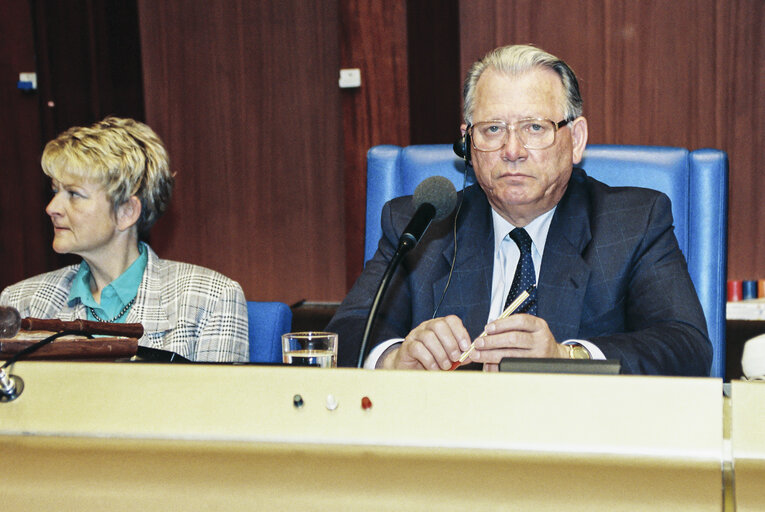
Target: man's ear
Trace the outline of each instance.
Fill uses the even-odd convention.
[[[580,116],[571,122],[572,146],[572,160],[575,165],[581,162],[584,151],[587,143],[588,135],[588,127],[586,118]]]
[[[136,224],[141,214],[142,208],[141,201],[134,195],[118,207],[117,216],[117,227],[122,231],[126,231]]]

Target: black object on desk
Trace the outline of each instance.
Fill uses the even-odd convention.
[[[191,363],[192,361],[174,352],[142,346],[137,346],[136,361],[147,362],[174,363]]]
[[[621,368],[621,364],[619,360],[608,359],[604,360],[580,359],[536,358],[503,358],[499,364],[499,371],[504,372],[533,373],[550,373],[615,375],[620,373]]]

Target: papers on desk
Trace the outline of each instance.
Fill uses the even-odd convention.
[[[727,302],[726,311],[726,320],[765,320],[765,298],[759,298],[733,302]]]

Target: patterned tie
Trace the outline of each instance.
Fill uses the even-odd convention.
[[[508,294],[504,308],[506,308],[519,294],[527,289],[536,282],[534,266],[531,254],[531,248],[532,240],[524,228],[515,228],[509,234],[512,240],[518,245],[520,252],[520,258],[515,273],[511,288]],[[521,305],[515,312],[537,315],[536,287],[531,294]]]

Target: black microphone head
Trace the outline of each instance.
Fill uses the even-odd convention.
[[[0,306],[0,338],[6,339],[9,338],[13,338],[19,331],[21,323],[21,318],[19,313],[15,308],[7,306]]]
[[[451,181],[444,177],[440,176],[433,176],[424,180],[416,187],[413,197],[413,202],[415,209],[426,203],[433,205],[435,212],[434,220],[440,220],[446,217],[453,211],[457,201],[457,195],[456,190]]]

